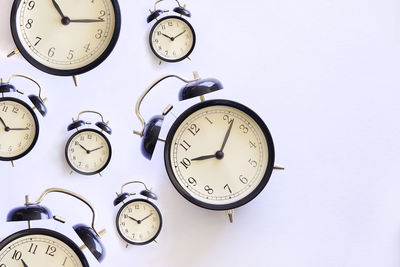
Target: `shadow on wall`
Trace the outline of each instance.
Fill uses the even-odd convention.
[[[13,1],[2,1],[0,5],[0,10],[4,10],[3,14],[8,14],[4,16],[0,16],[0,37],[1,35],[0,42],[0,58],[5,58],[7,54],[15,48],[15,46],[12,37],[10,27],[10,17]],[[9,10],[8,12],[6,11]]]

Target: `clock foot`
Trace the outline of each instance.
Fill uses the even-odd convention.
[[[162,63],[162,61],[160,59],[159,65],[163,64]]]
[[[274,169],[280,170],[284,170],[285,168],[286,167],[276,164],[274,165]]]
[[[158,244],[158,243],[155,239],[154,242]]]
[[[99,171],[99,176],[102,177],[101,171],[100,173]]]
[[[129,246],[128,242],[126,245],[126,248],[130,247]]]
[[[7,55],[7,58],[9,58],[20,53],[18,49],[15,49]]]
[[[72,76],[75,86],[76,87],[80,86],[79,85],[78,77],[74,75],[75,76]]]
[[[11,161],[12,167],[15,167],[14,162],[15,161]]]
[[[233,214],[233,210],[228,210],[227,212],[229,219],[230,223],[233,223],[234,219]]]
[[[188,55],[187,59],[190,61],[191,61],[191,59]]]
[[[74,174],[73,173],[73,171],[70,171],[70,175]]]

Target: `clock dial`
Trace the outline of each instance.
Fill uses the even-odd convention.
[[[205,208],[225,210],[235,208],[246,203],[255,197],[265,186],[271,174],[274,160],[274,153],[272,139],[266,126],[256,114],[246,107],[235,102],[224,100],[215,100],[198,104],[182,114],[174,124],[168,136],[165,157],[167,170],[172,182],[181,194],[194,203]]]
[[[25,103],[20,100],[13,98],[0,98],[0,160],[10,161],[11,160],[15,160],[24,156],[33,148],[37,141],[39,130],[38,120],[32,109]]]
[[[153,241],[158,235],[161,229],[162,223],[161,215],[157,207],[149,201],[141,199],[136,199],[138,200],[133,200],[125,204],[120,210],[117,216],[117,228],[120,235],[123,239],[129,243],[137,245],[142,245],[147,244]]]
[[[32,229],[17,233],[5,239],[0,245],[0,266],[4,267],[49,266],[72,267],[88,267],[88,264],[82,253],[76,245],[66,237],[53,231],[42,229]]]
[[[101,63],[108,55],[115,45],[119,32],[119,9],[116,1],[104,0],[87,1],[77,0],[48,0],[44,1],[34,0],[16,0],[13,7],[12,28],[13,36],[18,48],[24,57],[32,64],[42,70],[57,75],[74,75],[87,71]]]
[[[96,130],[90,129],[79,131],[72,135],[67,144],[66,149],[66,155],[67,161],[71,168],[75,171],[81,174],[87,175],[91,175],[96,174],[100,172],[105,169],[109,162],[111,158],[111,146],[108,140],[105,135],[100,132]]]
[[[184,59],[190,55],[194,48],[195,42],[195,33],[193,27],[187,21],[180,17],[173,16],[169,16],[162,19],[157,22],[154,26],[150,34],[150,44],[153,51],[159,58],[165,61],[170,62],[175,62],[180,61]]]

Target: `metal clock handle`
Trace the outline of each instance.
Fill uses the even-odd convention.
[[[142,127],[142,131],[134,131],[134,133],[142,137],[144,133],[145,123],[145,122],[140,112],[140,107],[142,102],[148,93],[158,84],[162,81],[169,78],[176,78],[186,83],[189,83],[194,82],[200,80],[200,78],[197,72],[194,72],[194,79],[192,80],[188,80],[177,75],[173,74],[168,74],[161,77],[152,83],[142,94],[139,98],[136,104],[135,111],[138,118],[140,122]],[[158,0],[161,1],[163,0]]]
[[[105,122],[103,117],[101,113],[97,112],[98,111],[84,110],[86,111],[82,111],[78,113],[77,120],[79,120],[80,116],[85,113],[91,113],[96,114],[100,116],[103,123],[108,124],[108,122]]]
[[[92,218],[92,223],[91,225],[97,236],[100,237],[100,232],[99,232],[95,229],[95,225],[96,213],[95,209],[89,201],[83,197],[71,191],[65,189],[57,188],[51,188],[44,191],[37,200],[36,202],[32,202],[26,201],[25,205],[39,205],[43,200],[47,194],[52,193],[61,193],[66,194],[75,198],[85,203],[91,210],[93,215]]]
[[[39,93],[38,95],[40,99],[44,102],[48,99],[44,98],[44,100],[41,96],[42,89],[38,82],[36,81],[32,78],[24,75],[18,74],[14,74],[8,79],[7,83],[11,83],[9,82],[14,78],[18,78],[16,77],[28,79],[29,80],[36,84],[39,89]],[[23,94],[23,92],[19,91],[19,93]]]
[[[139,181],[132,181],[128,182],[122,185],[121,188],[121,194],[123,194],[124,190],[123,192],[124,187],[130,184],[138,183],[143,185],[147,191],[148,190],[149,190],[145,184],[143,182]],[[135,193],[131,193],[131,195],[135,195]]]

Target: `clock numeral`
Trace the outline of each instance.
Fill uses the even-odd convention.
[[[189,131],[191,132],[193,136],[197,136],[196,135],[200,130],[196,124],[192,124],[188,129],[188,131]]]
[[[22,252],[20,251],[14,250],[14,252],[12,258],[14,260],[20,260],[22,256]]]
[[[33,10],[33,9],[35,6],[35,1],[31,0],[33,1],[29,1],[27,7],[28,5],[27,9],[29,10]]]
[[[168,26],[173,26],[173,23],[172,22],[168,22]]]
[[[239,130],[240,128],[243,132],[243,133],[247,134],[249,130],[249,128],[242,124],[239,126]]]
[[[256,144],[254,142],[250,141],[249,140],[250,148],[256,148]]]
[[[228,184],[227,183],[224,187],[224,189],[228,190],[231,194],[232,192]]]
[[[28,29],[31,29],[32,28],[33,20],[34,19],[28,19],[26,25],[25,23],[25,27]]]
[[[29,134],[25,134],[24,139],[27,140],[29,139]]]
[[[157,31],[157,35],[160,36],[161,35],[161,31]]]
[[[162,50],[162,46],[158,46],[158,49],[161,50]]]
[[[229,123],[227,124],[231,124],[232,123],[234,119],[231,119],[228,115],[224,115],[223,118],[223,120],[225,120]]]
[[[75,141],[74,145],[77,146],[79,145],[79,142],[77,141]]]
[[[37,46],[42,39],[41,37],[36,37],[35,39],[37,40],[35,44],[33,45],[36,46]]]
[[[180,162],[187,170],[188,168],[191,164],[191,161],[187,158],[185,158]]]
[[[258,164],[257,163],[255,160],[252,160],[251,157],[248,161],[248,162],[251,166],[255,168],[255,166],[256,168]]]
[[[135,205],[135,209],[140,209],[140,206],[139,205]]]
[[[241,175],[240,174],[239,179],[243,184],[247,184],[248,182],[248,180],[245,176]]]
[[[36,245],[32,243],[30,246],[29,250],[27,251],[30,253],[35,254],[37,249],[38,245]]]
[[[89,43],[85,46],[84,47],[86,53],[90,51],[90,43]]]
[[[165,55],[168,56],[168,50],[165,50]]]
[[[55,47],[51,47],[48,52],[48,56],[51,57],[53,57],[55,53]]]
[[[167,28],[165,27],[167,26],[163,25],[160,27],[164,30]]]
[[[80,141],[84,141],[84,136],[82,136],[84,135],[80,136]]]
[[[66,266],[65,265],[67,261],[67,257],[66,256],[63,262],[62,266]]]
[[[207,117],[204,118],[211,124],[213,124],[213,122]]]
[[[73,51],[74,53],[74,50],[70,50],[67,56],[68,61],[69,60],[72,60],[74,56]]]
[[[197,182],[195,178],[191,177],[189,177],[188,180],[188,182],[194,186],[198,185],[197,184]]]
[[[49,245],[48,246],[48,247],[45,253],[45,254],[50,256],[54,256],[54,254],[56,251],[56,247]]]
[[[96,35],[95,33],[95,38],[98,39],[100,39],[102,37],[103,31],[102,29],[98,29]]]
[[[9,152],[11,152],[13,150],[12,146],[9,146],[8,151]]]
[[[186,140],[183,140],[183,143],[180,143],[181,148],[182,146],[187,152],[188,150],[191,146]]]
[[[17,114],[19,110],[19,108],[15,107],[14,107],[12,111],[13,113]]]
[[[207,193],[211,195],[212,193],[213,195],[214,191],[209,185],[206,185],[204,188],[205,191],[207,191]]]
[[[104,18],[103,18],[106,14],[107,13],[103,10],[100,10],[100,14],[98,18],[99,20],[104,21]]]
[[[92,139],[92,135],[90,134],[89,133],[87,137],[90,141]]]
[[[2,111],[5,112],[9,111],[8,110],[8,106],[3,106],[3,107]]]

